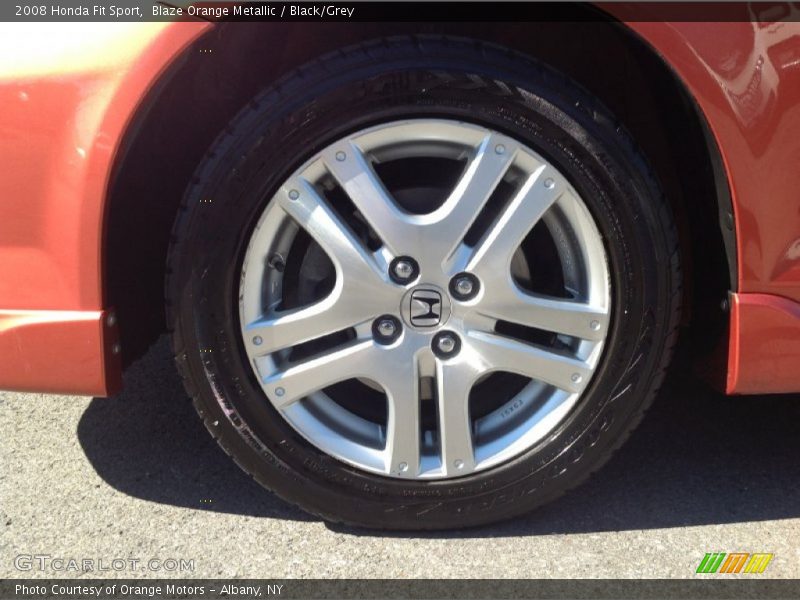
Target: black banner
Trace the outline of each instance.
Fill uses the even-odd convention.
[[[142,22],[189,20],[248,22],[541,22],[577,22],[617,20],[630,22],[653,21],[704,21],[771,22],[800,20],[800,2],[627,2],[574,3],[568,2],[481,2],[461,1],[457,2],[395,1],[303,2],[232,1],[133,0],[97,1],[87,0],[4,0],[0,5],[0,21],[15,22]]]
[[[300,599],[366,599],[376,598],[399,599],[474,599],[493,598],[516,599],[558,599],[565,598],[595,600],[636,598],[649,599],[707,599],[756,598],[767,600],[800,597],[800,580],[773,580],[750,575],[735,579],[707,575],[697,579],[675,580],[595,579],[465,580],[461,579],[427,580],[324,580],[320,579],[246,580],[203,579],[193,580],[162,580],[22,579],[0,580],[0,598],[7,600],[65,600],[106,599],[116,600],[161,599],[249,600],[263,598]]]

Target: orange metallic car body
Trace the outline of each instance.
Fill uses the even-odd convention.
[[[0,103],[4,107],[0,126],[0,389],[107,395],[122,385],[115,320],[104,296],[103,268],[108,189],[115,157],[144,97],[174,60],[212,24],[202,22],[134,24],[38,24],[26,28],[23,36],[19,24],[0,32]],[[800,391],[800,134],[800,22],[759,23],[634,22],[626,24],[661,55],[699,106],[719,148],[732,197],[736,238],[737,282],[731,297],[726,391],[733,393]]]

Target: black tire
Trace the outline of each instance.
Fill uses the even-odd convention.
[[[167,307],[177,365],[195,405],[211,434],[245,471],[282,498],[328,520],[375,528],[435,529],[473,526],[519,515],[564,493],[600,467],[638,424],[662,380],[677,337],[681,284],[677,237],[670,209],[645,161],[623,129],[597,100],[564,76],[531,59],[502,48],[470,40],[438,37],[404,37],[378,40],[329,55],[301,67],[253,99],[212,146],[187,191],[176,224],[168,262]],[[518,138],[553,162],[571,181],[589,207],[606,242],[612,279],[613,319],[604,356],[582,400],[543,442],[509,462],[463,478],[426,482],[391,479],[361,471],[329,457],[304,440],[278,415],[256,381],[243,349],[238,322],[239,268],[251,229],[274,190],[288,174],[311,155],[348,132],[395,118],[444,115],[482,124]]]

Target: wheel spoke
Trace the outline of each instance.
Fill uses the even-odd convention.
[[[312,393],[330,385],[356,377],[371,377],[374,371],[374,364],[381,359],[375,355],[380,351],[371,340],[366,340],[316,356],[298,363],[292,364],[272,374],[264,379],[263,384],[273,403],[279,408],[283,408]]]
[[[547,383],[568,392],[581,392],[591,375],[591,367],[584,361],[505,337],[485,332],[474,331],[469,333],[469,344],[485,363],[484,368],[488,371],[504,371],[514,373]]]
[[[512,141],[500,135],[494,134],[486,137],[476,149],[459,181],[442,206],[431,214],[426,220],[431,222],[426,231],[426,245],[432,253],[444,263],[449,260],[462,241],[468,231],[514,160],[516,148]],[[502,152],[497,151],[502,147]]]
[[[295,179],[282,187],[279,195],[281,208],[290,216],[322,247],[336,267],[338,277],[343,277],[350,280],[377,283],[383,282],[383,275],[373,256],[360,242],[307,181],[302,179]]]
[[[412,358],[408,360],[398,360],[393,362],[390,367],[386,368],[378,381],[384,388],[387,395],[388,407],[388,414],[386,444],[386,472],[404,477],[415,477],[420,471],[420,435],[419,374],[416,360]]]
[[[580,301],[550,297],[529,293],[519,289],[512,281],[499,282],[487,286],[487,301],[481,306],[481,311],[485,316],[551,332],[589,340],[598,341],[604,339],[608,327],[609,315],[606,309],[590,305]]]
[[[555,170],[547,166],[543,165],[530,175],[471,254],[464,269],[486,276],[508,269],[513,255],[525,237],[564,191],[565,183]]]
[[[277,312],[249,324],[245,328],[247,344],[251,353],[255,355],[262,355],[309,341],[370,321],[378,312],[367,312],[368,307],[361,303],[350,302],[341,294],[339,289],[335,289],[328,297],[309,306],[294,310]]]
[[[447,475],[467,474],[474,470],[475,465],[471,424],[469,412],[469,395],[474,379],[472,369],[465,363],[448,364],[437,361],[437,388],[440,443],[443,473]]]
[[[359,147],[351,142],[347,142],[323,152],[323,161],[328,171],[334,177],[356,207],[391,253],[396,256],[410,253],[414,248],[412,241],[413,229],[405,214],[397,205],[363,154]]]

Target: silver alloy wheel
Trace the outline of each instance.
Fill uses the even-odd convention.
[[[403,479],[438,479],[462,476],[491,467],[533,447],[562,421],[587,387],[600,358],[610,322],[610,280],[603,240],[586,206],[562,174],[537,153],[512,138],[477,125],[442,119],[415,119],[387,123],[359,131],[328,146],[295,171],[272,197],[253,231],[243,260],[240,290],[240,320],[245,350],[267,398],[300,435],[326,453],[365,471]],[[427,212],[410,211],[400,205],[377,173],[379,165],[416,157],[461,161],[462,170],[444,199]],[[565,294],[553,295],[531,292],[516,274],[522,263],[531,279],[537,279],[521,253],[523,242],[542,224],[555,245]],[[287,301],[298,281],[287,274],[299,238],[304,234],[319,246],[334,273],[320,297],[300,303]],[[333,398],[332,386],[355,379],[368,390],[384,393],[386,420],[371,419]],[[496,372],[524,377],[522,385],[507,397],[492,398],[491,409],[478,412],[469,393]],[[357,230],[330,198],[334,188],[343,194],[362,226]],[[435,424],[424,423],[421,406],[434,406]],[[524,337],[531,331],[548,333],[547,344]],[[471,242],[480,215],[488,215],[488,223]],[[414,274],[411,280],[400,284],[394,280],[393,276]],[[410,256],[417,271],[397,263]],[[395,322],[397,336],[381,338]],[[496,200],[500,186],[509,191],[501,202]],[[474,286],[456,279],[465,272]],[[526,335],[509,335],[507,324]]]

